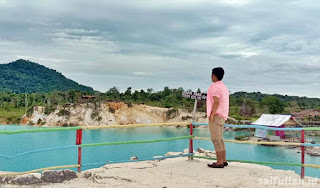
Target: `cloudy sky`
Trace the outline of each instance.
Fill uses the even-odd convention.
[[[130,86],[137,90],[151,88],[159,90],[166,86],[173,88],[181,87],[195,90],[200,87],[205,92],[210,84],[211,68],[219,66],[225,68],[226,74],[224,80],[231,92],[241,91],[285,94],[320,98],[320,4],[318,0],[168,0],[60,0],[0,0],[0,63],[7,63],[19,59],[27,59],[57,70],[69,78],[103,92],[114,86],[120,87],[121,92]]]

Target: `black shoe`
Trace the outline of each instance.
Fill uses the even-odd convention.
[[[211,163],[213,164],[208,164],[207,163],[208,167],[213,168],[224,168],[224,164],[222,164],[218,165],[217,163]]]
[[[226,162],[222,163],[225,165],[223,166],[228,166],[228,163]]]

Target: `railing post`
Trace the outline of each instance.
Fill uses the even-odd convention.
[[[76,137],[76,145],[81,145],[82,143],[82,129],[78,129],[80,130],[77,130]],[[78,168],[78,172],[80,173],[81,171],[81,160],[82,156],[81,147],[82,146],[78,147],[78,165],[80,165]]]
[[[194,139],[190,138],[189,143],[189,153],[193,153],[193,140]],[[191,122],[190,127],[190,134],[192,137],[193,133],[193,125]],[[193,160],[193,157],[191,156],[187,157],[191,160]]]
[[[305,146],[301,146],[301,164],[304,165],[305,163]],[[301,132],[301,143],[305,143],[305,134],[303,129]],[[304,179],[305,171],[305,170],[304,166],[301,166],[301,179]]]

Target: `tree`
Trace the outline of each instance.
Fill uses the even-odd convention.
[[[129,101],[132,99],[132,93],[131,89],[133,88],[129,87],[128,87],[123,96],[124,96],[124,100]]]
[[[242,105],[240,109],[240,115],[243,116],[253,116],[256,112],[256,108],[255,101],[251,100],[253,99],[246,98],[242,98],[243,102],[242,101]]]
[[[150,96],[154,90],[152,88],[148,88],[147,91],[147,92]]]
[[[163,93],[163,97],[169,96],[171,93],[170,89],[168,89],[170,88],[166,86],[165,88],[164,86],[164,91],[161,93]]]
[[[167,95],[163,101],[164,107],[167,108],[176,107],[178,102],[176,97],[173,95],[169,95],[168,97]]]
[[[270,96],[266,97],[262,100],[261,105],[263,107],[267,107],[267,108],[269,112],[269,113],[274,114],[282,113],[284,110],[285,104],[282,100],[277,97],[273,96]]]
[[[120,93],[117,87],[113,86],[115,87],[109,89],[106,93],[107,97],[108,97],[115,100],[119,100],[120,98]]]
[[[126,95],[124,96],[131,96],[132,92],[131,89],[133,88],[129,87],[128,87],[124,94]]]

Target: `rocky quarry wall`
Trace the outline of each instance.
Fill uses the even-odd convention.
[[[49,114],[45,114],[44,107],[34,107],[34,111],[31,117],[23,117],[21,123],[24,124],[34,125],[51,126],[91,126],[114,125],[137,124],[162,123],[179,122],[192,122],[192,113],[182,109],[172,109],[148,106],[146,105],[130,104],[126,104],[122,102],[107,102],[105,103],[95,104],[91,103],[85,104],[71,104],[57,107],[55,111]],[[196,122],[207,123],[206,113],[202,112],[196,112]]]

